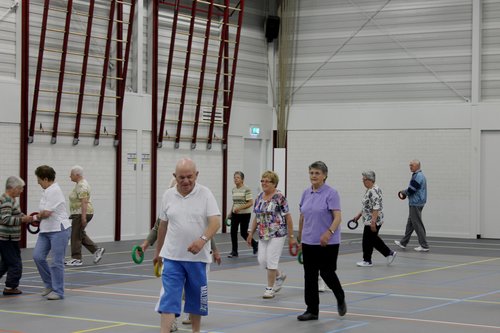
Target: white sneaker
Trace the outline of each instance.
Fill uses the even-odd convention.
[[[82,260],[78,259],[72,259],[65,261],[65,265],[68,266],[82,266],[83,264]]]
[[[269,288],[268,286],[265,290],[263,297],[265,299],[270,299],[275,297],[275,293],[273,289],[274,288]]]
[[[428,252],[429,250],[429,248],[424,248],[420,246],[416,248],[414,248],[415,251],[420,252]]]
[[[405,245],[402,245],[400,241],[395,240],[394,243],[398,246],[403,249],[407,248],[406,247]]]
[[[325,283],[321,277],[319,277],[318,282],[318,291],[321,292],[325,292],[326,288],[326,287]]]
[[[47,295],[47,299],[50,300],[58,300],[62,299],[62,297],[54,292],[52,291]]]
[[[170,332],[174,332],[178,330],[177,322],[177,318],[176,317],[172,323],[171,327]]]
[[[285,280],[287,276],[282,271],[279,276],[276,279],[273,287],[273,291],[276,293],[280,291]]]
[[[357,262],[357,266],[362,267],[370,267],[374,265],[370,262],[364,261],[360,261],[362,262]]]
[[[98,248],[96,252],[94,254],[94,264],[96,264],[101,260],[103,255],[105,251],[105,249],[103,248]]]
[[[392,251],[390,255],[386,257],[387,263],[387,265],[391,265],[393,262],[397,254],[397,252],[396,251]]]

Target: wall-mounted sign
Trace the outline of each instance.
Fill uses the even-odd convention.
[[[135,153],[127,153],[127,163],[130,164],[136,164],[137,162],[137,154]]]
[[[250,125],[250,129],[249,127],[250,132],[250,136],[255,138],[260,137],[260,133],[261,129],[260,130],[260,125]]]

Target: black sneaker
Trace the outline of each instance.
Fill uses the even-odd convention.
[[[229,258],[238,257],[238,254],[233,252],[229,254],[228,257]]]
[[[339,316],[345,316],[346,312],[347,312],[347,308],[345,300],[344,299],[343,303],[338,305],[338,312]]]
[[[318,320],[318,315],[313,314],[308,312],[304,312],[304,313],[298,316],[297,318],[300,322],[301,321]]]

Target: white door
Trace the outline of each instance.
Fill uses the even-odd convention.
[[[500,155],[498,149],[500,146],[500,131],[482,131],[481,136],[481,157],[480,161],[481,165],[480,170],[481,174],[480,179],[480,233],[482,238],[496,238],[500,239],[500,224],[498,218],[498,199],[497,194],[500,187],[500,178],[498,174],[498,165],[500,165]]]
[[[242,171],[245,175],[245,185],[249,187],[252,191],[254,199],[260,191],[260,177],[263,170],[261,170],[261,140],[257,139],[244,139],[244,167]]]

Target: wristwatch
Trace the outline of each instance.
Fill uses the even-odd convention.
[[[205,235],[201,235],[200,238],[206,242],[210,241],[209,240]]]

